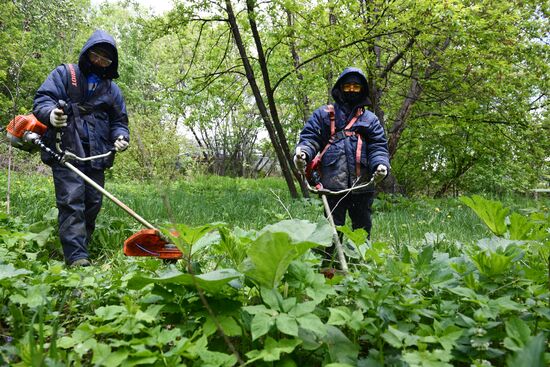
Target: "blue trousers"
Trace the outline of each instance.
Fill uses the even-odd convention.
[[[63,250],[65,261],[68,264],[80,259],[88,258],[88,245],[95,227],[95,221],[102,205],[102,194],[98,191],[89,185],[80,177],[68,168],[58,164],[54,164],[52,168],[58,212],[59,235]],[[92,169],[88,166],[81,166],[77,168],[102,187],[104,186],[104,171],[100,170]]]

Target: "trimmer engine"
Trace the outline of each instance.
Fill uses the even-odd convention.
[[[38,139],[46,132],[47,126],[38,121],[34,115],[30,114],[31,115],[18,115],[12,120],[10,122],[7,127],[7,134],[11,145],[19,149],[30,152],[38,150],[39,146],[34,142]]]

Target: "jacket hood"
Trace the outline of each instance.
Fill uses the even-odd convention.
[[[353,107],[363,106],[369,104],[368,91],[368,83],[366,78],[362,70],[358,68],[352,67],[348,67],[341,73],[334,85],[332,89],[331,94],[334,99],[336,103],[343,106],[345,103],[342,97],[342,93],[340,87],[344,79],[349,75],[354,74],[360,79],[363,86],[361,93],[360,91],[361,96],[360,101],[356,106],[347,106],[355,108]]]
[[[90,74],[92,67],[92,65],[87,55],[87,51],[94,46],[101,44],[111,48],[113,55],[112,64],[105,68],[103,74],[104,75],[97,75],[105,79],[115,79],[119,77],[118,70],[118,52],[114,38],[109,34],[102,30],[96,30],[90,37],[84,45],[80,53],[78,62],[79,68],[86,74]]]

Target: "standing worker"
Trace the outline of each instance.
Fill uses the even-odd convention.
[[[324,189],[335,191],[343,190],[366,183],[374,176],[375,182],[380,182],[387,176],[390,165],[386,137],[382,126],[376,116],[364,108],[368,101],[368,84],[363,72],[357,68],[349,67],[342,72],[332,89],[331,93],[336,104],[321,107],[314,111],[302,130],[294,158],[294,162],[299,171],[303,171],[306,165],[317,156],[321,183]],[[372,226],[371,209],[374,197],[374,186],[369,186],[346,194],[326,196],[336,226],[345,225],[346,213],[351,217],[353,229],[363,228],[370,235]],[[332,260],[334,253],[334,245],[327,249],[325,260]]]
[[[85,44],[80,53],[78,64],[62,64],[52,71],[38,90],[34,99],[33,111],[38,120],[47,125],[48,129],[43,139],[46,145],[53,147],[56,143],[56,135],[61,135],[60,148],[82,157],[101,155],[115,149],[118,153],[128,148],[129,140],[128,118],[125,103],[120,89],[112,80],[118,78],[118,52],[113,37],[104,31],[96,30]],[[90,266],[88,246],[95,227],[95,221],[102,204],[102,194],[87,184],[77,174],[57,162],[46,153],[42,152],[42,161],[52,167],[58,213],[59,236],[62,244],[65,261],[70,266]],[[84,162],[75,163],[76,167],[100,186],[104,187],[104,170],[113,165],[114,153],[106,157]]]

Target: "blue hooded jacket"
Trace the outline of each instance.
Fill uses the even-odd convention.
[[[124,100],[120,88],[111,80],[118,77],[118,53],[114,39],[107,32],[100,30],[96,30],[87,41],[80,52],[78,64],[74,66],[78,87],[80,91],[80,100],[76,101],[72,100],[69,94],[71,79],[67,65],[60,65],[49,74],[47,78],[37,91],[34,100],[33,113],[41,122],[47,125],[48,129],[43,138],[45,144],[52,148],[55,144],[55,137],[57,130],[50,125],[50,114],[60,100],[67,102],[65,112],[68,116],[68,125],[64,130],[61,147],[79,156],[84,156],[88,155],[83,146],[83,140],[89,145],[89,156],[102,154],[112,149],[114,141],[121,135],[129,141],[128,117]],[[112,63],[106,68],[94,69],[88,58],[88,50],[97,45],[108,48],[113,56]],[[113,165],[114,155],[105,158],[93,160],[89,163],[93,169],[104,169]],[[87,77],[92,71],[101,79],[93,93],[88,94]],[[44,163],[51,165],[55,161],[46,153],[42,151],[42,159]]]
[[[356,170],[356,162],[357,136],[351,136],[336,140],[327,150],[321,159],[321,182],[326,189],[335,190],[341,190],[351,187],[357,179]],[[363,108],[368,102],[368,85],[367,80],[362,71],[357,68],[350,67],[345,69],[340,75],[332,89],[332,96],[335,101],[334,107],[336,132],[343,130],[359,108]],[[380,164],[390,167],[388,148],[384,130],[377,117],[372,112],[365,110],[350,129],[361,135],[363,142],[361,149],[360,168],[360,181],[364,182],[370,179],[376,168]],[[322,106],[313,112],[300,134],[298,145],[307,155],[308,162],[322,151],[329,141],[331,136],[330,127],[330,117],[327,106]],[[340,88],[342,81],[353,74],[359,80],[363,86],[359,100],[354,106],[347,105],[344,99]]]

